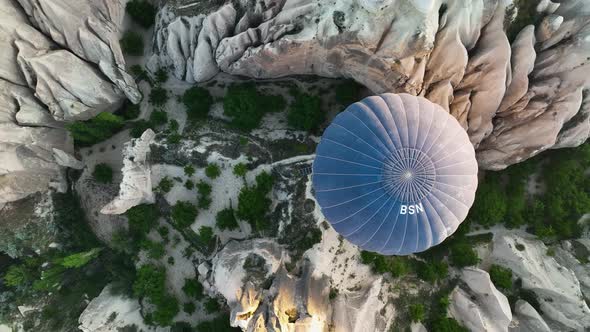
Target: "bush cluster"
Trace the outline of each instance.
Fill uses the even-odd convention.
[[[313,96],[306,94],[299,94],[295,96],[295,101],[290,105],[287,117],[288,124],[293,128],[310,132],[316,129],[321,125],[325,118],[325,114],[322,108],[321,99],[317,96]]]
[[[249,83],[243,84],[234,84],[230,86],[224,99],[224,114],[232,118],[231,123],[234,127],[245,131],[249,131],[258,127],[265,113],[269,112],[280,111],[284,109],[286,105],[285,99],[279,95],[268,95],[260,93],[254,84]]]
[[[154,24],[156,15],[156,9],[149,1],[145,0],[132,0],[126,3],[126,11],[128,15],[132,18],[134,22],[146,29],[151,27]]]
[[[142,35],[134,31],[126,31],[120,41],[121,48],[124,53],[128,55],[135,56],[142,56],[144,51],[144,44]]]
[[[408,263],[406,258],[401,256],[385,256],[375,253],[367,251],[361,251],[361,260],[363,263],[371,266],[373,271],[377,273],[390,273],[394,277],[399,277],[404,275],[409,272],[409,268]]]
[[[204,88],[200,87],[193,87],[187,90],[186,90],[182,97],[182,102],[186,107],[187,115],[188,119],[193,121],[196,120],[206,118],[211,106],[213,103],[213,99],[208,90]]]
[[[216,164],[210,164],[205,168],[205,172],[206,176],[212,179],[214,179],[220,176],[221,172],[219,166]]]
[[[92,119],[85,121],[77,121],[66,126],[75,141],[76,145],[83,146],[90,146],[105,140],[109,138],[123,128],[124,122],[123,118],[113,114],[105,112],[102,112]]]
[[[136,279],[133,285],[133,289],[134,295],[140,298],[146,297],[155,306],[155,310],[151,313],[151,320],[158,325],[163,326],[167,326],[171,325],[173,319],[179,311],[179,304],[175,297],[168,294],[165,287],[166,273],[165,269],[152,265],[143,265],[138,269]]]
[[[205,210],[209,208],[212,201],[211,196],[212,189],[211,185],[203,181],[199,181],[196,186],[197,186],[197,190],[199,195],[197,202],[198,207]]]
[[[265,218],[272,203],[268,196],[272,189],[273,183],[273,179],[271,175],[265,172],[263,172],[256,177],[256,185],[244,187],[240,192],[238,198],[238,207],[236,213],[237,217],[250,223],[253,229],[260,231],[266,229],[269,225]]]
[[[112,168],[108,165],[104,163],[100,163],[95,166],[93,173],[92,173],[94,178],[97,182],[105,184],[112,183],[113,177],[113,172]]]
[[[238,229],[239,227],[238,223],[235,216],[235,211],[231,208],[227,208],[218,212],[216,216],[216,225],[219,229],[224,230],[231,230]]]
[[[189,227],[193,223],[196,218],[198,214],[198,210],[192,203],[184,201],[178,201],[172,208],[171,213],[171,217],[173,221],[178,227],[182,228]]]

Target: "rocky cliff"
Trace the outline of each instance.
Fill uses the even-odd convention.
[[[18,0],[0,0],[0,119],[0,153],[3,161],[0,167],[0,203],[15,201],[52,186],[60,190],[64,190],[63,166],[72,166],[73,142],[64,128],[66,122],[88,119],[103,111],[114,111],[127,98],[138,103],[141,97],[135,83],[125,71],[125,64],[119,45],[119,27],[122,21],[123,3],[117,0],[93,1],[95,2],[64,0],[54,1]]]
[[[477,149],[480,166],[487,169],[501,169],[535,155],[546,149],[577,146],[586,140],[590,133],[586,92],[590,86],[590,79],[587,74],[590,47],[588,43],[590,4],[585,0],[540,1],[536,13],[519,13],[542,18],[537,26],[527,25],[510,44],[505,28],[515,17],[505,15],[514,11],[509,2],[490,0],[463,1],[459,0],[410,0],[364,1],[339,0],[329,4],[307,0],[263,0],[253,2],[235,1],[216,8],[185,4],[181,9],[169,4],[161,10],[154,40],[156,53],[151,60],[151,67],[172,66],[176,77],[190,82],[210,80],[219,71],[256,78],[274,78],[292,75],[312,75],[353,78],[377,93],[389,91],[418,94],[438,103],[458,119],[468,132],[473,144]]]

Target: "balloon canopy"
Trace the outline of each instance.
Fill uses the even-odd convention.
[[[337,232],[362,249],[388,255],[405,255],[425,250],[440,243],[454,232],[465,218],[474,200],[477,183],[478,168],[473,147],[466,132],[452,116],[439,106],[423,98],[405,94],[385,94],[366,98],[350,106],[343,112],[339,114],[325,131],[316,152],[316,158],[313,164],[312,180],[316,198],[325,216]]]

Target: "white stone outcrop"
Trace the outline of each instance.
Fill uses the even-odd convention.
[[[123,166],[122,170],[123,178],[120,184],[119,194],[116,198],[101,209],[101,214],[122,214],[133,207],[142,204],[151,204],[155,202],[154,194],[152,190],[151,173],[151,168],[147,158],[150,151],[150,145],[156,136],[152,129],[148,129],[137,139],[133,139],[125,144],[123,151]]]
[[[508,331],[509,324],[512,320],[512,315],[509,303],[505,295],[496,289],[491,280],[489,274],[485,271],[475,268],[465,268],[461,273],[461,277],[462,285],[456,287],[450,295],[451,301],[449,309],[450,314],[471,331]]]
[[[168,329],[162,328],[152,328],[146,325],[141,314],[141,305],[137,299],[129,298],[125,296],[112,294],[112,285],[107,285],[96,298],[92,299],[79,318],[79,329],[84,332],[106,332],[119,331],[127,327],[134,325],[137,330],[150,331],[165,331]]]
[[[0,202],[8,202],[24,198],[33,193],[46,190],[51,187],[65,191],[64,166],[78,168],[83,166],[73,159],[73,143],[65,129],[65,122],[88,119],[104,111],[112,112],[121,105],[126,95],[134,102],[139,102],[139,93],[132,79],[124,72],[125,64],[118,44],[119,34],[118,27],[122,20],[123,3],[119,1],[103,0],[97,1],[45,0],[0,0],[0,96],[0,154],[4,158],[0,170]]]
[[[540,305],[541,313],[548,324],[554,323],[568,330],[581,331],[590,328],[590,309],[584,300],[579,281],[574,272],[560,264],[552,257],[546,255],[548,249],[540,240],[528,240],[515,235],[499,235],[494,238],[491,259],[494,263],[511,269],[514,275],[522,280],[522,288],[534,292]]]
[[[264,79],[295,75],[312,75],[352,78],[376,92],[405,92],[422,95],[451,112],[465,128],[478,152],[480,167],[488,169],[501,169],[535,155],[546,149],[577,146],[590,136],[590,112],[586,106],[580,108],[585,91],[590,89],[589,61],[590,56],[588,19],[590,11],[590,3],[584,0],[541,1],[537,10],[546,16],[536,30],[533,26],[527,26],[510,46],[504,30],[504,17],[509,1],[487,0],[443,0],[371,1],[335,1],[329,5],[306,0],[270,0],[257,2],[252,6],[237,1],[217,8],[209,8],[195,16],[175,16],[173,5],[168,4],[161,14],[156,33],[154,62],[174,67],[175,76],[190,82],[207,80],[219,70],[232,74]]]
[[[521,300],[517,300],[515,304],[514,318],[509,330],[512,332],[550,332],[551,330],[547,324],[539,314],[528,302]]]

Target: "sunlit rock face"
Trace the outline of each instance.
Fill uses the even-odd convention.
[[[0,153],[3,161],[0,167],[0,203],[21,199],[33,193],[46,190],[51,186],[63,192],[66,184],[63,175],[64,165],[81,167],[71,155],[73,151],[73,143],[64,127],[64,122],[88,119],[103,111],[111,112],[118,108],[126,97],[135,102],[139,101],[140,95],[134,82],[124,70],[125,66],[119,45],[119,28],[123,12],[123,3],[119,1],[104,0],[98,1],[70,1],[0,0],[0,95]],[[57,155],[53,149],[60,151]]]
[[[211,286],[210,291],[221,295],[226,299],[231,311],[231,325],[241,328],[245,331],[333,331],[340,332],[387,331],[392,317],[384,316],[380,313],[383,305],[379,295],[382,288],[382,278],[378,278],[367,286],[341,293],[334,300],[330,299],[330,281],[328,276],[314,273],[314,268],[309,261],[303,260],[295,272],[287,272],[284,263],[289,260],[283,248],[270,239],[257,239],[238,242],[234,241],[230,242],[213,258],[210,276],[202,284]]]
[[[218,8],[205,7],[189,16],[168,4],[160,11],[155,40],[156,55],[151,59],[152,68],[158,65],[172,66],[177,77],[191,82],[208,80],[218,71],[257,78],[274,78],[300,74],[353,78],[376,92],[406,92],[423,96],[443,106],[464,126],[478,152],[480,167],[488,169],[501,169],[531,157],[546,149],[577,146],[590,136],[590,124],[586,90],[590,87],[590,75],[586,74],[590,55],[588,18],[590,3],[584,0],[542,1],[538,8],[545,17],[537,27],[526,26],[512,44],[508,41],[504,26],[507,1],[487,0],[339,0],[328,4],[306,0],[267,0],[256,2],[254,6],[235,1]]]

